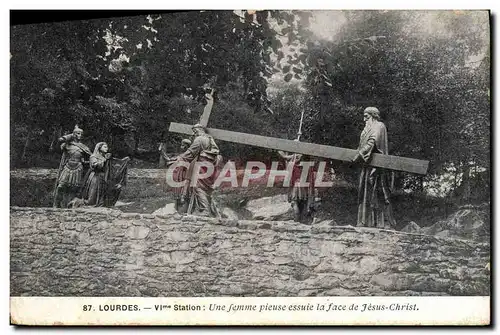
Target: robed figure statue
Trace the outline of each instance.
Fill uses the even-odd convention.
[[[189,185],[186,183],[188,170],[180,166],[178,166],[173,169],[172,174],[172,178],[174,182],[179,183],[183,183],[183,185],[179,187],[172,188],[173,193],[175,202],[175,208],[177,212],[182,214],[186,213],[189,205],[187,199],[189,199]],[[183,139],[180,147],[181,151],[178,155],[173,157],[169,157],[167,161],[167,167],[171,167],[178,160],[178,156],[186,151],[192,144],[191,140],[187,139]]]
[[[317,191],[315,184],[316,172],[314,167],[306,167],[309,171],[303,171],[305,167],[300,164],[306,158],[303,155],[294,153],[290,154],[279,150],[278,153],[288,164],[292,164],[292,172],[290,180],[290,185],[288,193],[288,201],[292,206],[294,214],[294,221],[304,223],[310,223],[314,220],[315,202]],[[302,173],[306,176],[305,180],[301,180]],[[299,141],[299,138],[298,138],[293,141]]]
[[[113,158],[109,150],[107,143],[101,142],[96,145],[93,153],[90,157],[90,168],[86,177],[82,195],[85,205],[100,207],[110,207],[115,205],[122,189],[126,185],[127,171],[128,163],[130,159],[126,157],[122,159]]]
[[[388,170],[363,164],[359,181],[358,198],[358,216],[357,225],[360,226],[395,229],[396,225],[390,199],[391,193]],[[352,159],[355,161],[368,162],[373,153],[378,153],[388,155],[388,141],[387,130],[384,124],[380,120],[380,113],[378,109],[374,107],[369,107],[364,110],[364,116],[365,126],[360,136],[360,140],[356,156]]]

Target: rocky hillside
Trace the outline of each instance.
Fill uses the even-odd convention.
[[[489,205],[487,203],[479,206],[467,205],[460,207],[457,211],[453,213],[444,220],[440,220],[428,227],[421,227],[414,222],[411,222],[405,227],[401,231],[405,232],[432,235],[442,237],[446,237],[471,240],[486,242],[490,241],[490,220]]]
[[[490,261],[490,247],[488,243],[429,235],[344,226],[335,226],[325,221],[309,226],[286,221],[212,219],[189,216],[124,213],[114,210],[94,209],[56,210],[48,208],[27,208],[11,207],[10,237],[11,295],[66,296],[308,296],[413,295],[488,295],[490,279],[488,265]]]

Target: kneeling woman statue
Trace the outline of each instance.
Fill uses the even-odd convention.
[[[90,168],[85,180],[82,197],[86,205],[101,207],[109,207],[114,206],[117,201],[120,194],[121,190],[126,184],[127,170],[127,166],[130,159],[127,157],[120,159],[112,158],[108,146],[105,142],[101,142],[96,145],[93,153],[90,157]]]

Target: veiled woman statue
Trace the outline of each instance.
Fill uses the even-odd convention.
[[[127,167],[129,160],[129,156],[122,159],[112,158],[107,143],[101,142],[96,145],[93,153],[90,157],[90,167],[84,187],[82,196],[86,205],[101,207],[110,207],[115,205],[119,197],[122,188],[126,185]]]

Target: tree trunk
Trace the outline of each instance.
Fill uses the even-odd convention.
[[[49,150],[51,152],[53,152],[57,146],[58,142],[58,140],[62,135],[62,127],[58,127],[57,129],[54,129],[52,137],[52,139]]]
[[[461,199],[463,203],[467,203],[470,199],[471,195],[471,191],[470,170],[470,166],[468,162],[467,161],[464,165],[463,171],[462,184],[462,194]]]
[[[137,133],[137,132],[134,131],[133,133],[134,145],[134,154],[137,154],[139,150],[138,151],[139,147],[139,137]]]
[[[27,151],[31,143],[31,132],[28,132],[25,143],[21,157],[21,162],[25,162],[26,156]]]

